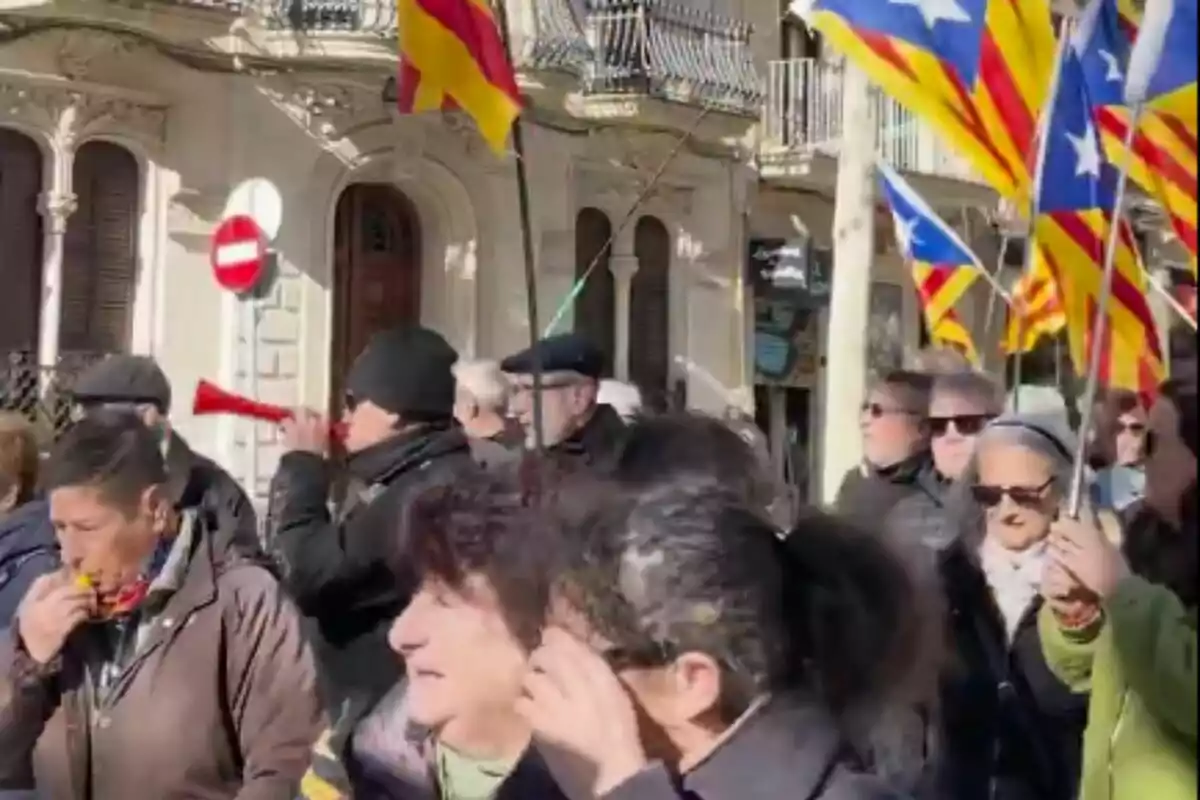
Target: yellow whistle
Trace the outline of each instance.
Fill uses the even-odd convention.
[[[83,589],[89,589],[94,588],[91,579],[86,574],[81,574],[76,577],[74,582],[77,587]]]

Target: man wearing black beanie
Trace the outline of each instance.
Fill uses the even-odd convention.
[[[283,425],[284,455],[271,485],[271,546],[282,569],[284,583],[308,620],[321,671],[323,696],[333,717],[373,705],[402,676],[402,666],[385,640],[392,621],[406,607],[413,589],[410,580],[395,575],[398,524],[411,497],[423,486],[451,479],[474,466],[466,436],[453,420],[455,381],[451,370],[458,354],[438,333],[417,326],[377,333],[351,367],[346,380],[342,437],[352,484],[358,485],[337,519],[328,510],[333,471],[328,456],[329,422],[312,413],[300,414]]]

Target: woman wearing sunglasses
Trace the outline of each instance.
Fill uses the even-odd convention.
[[[1196,384],[1171,381],[1163,386],[1150,415],[1146,447],[1146,495],[1142,511],[1130,521],[1120,549],[1087,521],[1059,520],[1051,538],[1052,563],[1046,573],[1044,593],[1049,600],[1039,619],[1043,647],[1054,671],[1080,692],[1091,692],[1084,755],[1081,800],[1190,800],[1197,796],[1197,524],[1197,462],[1198,436]],[[1079,613],[1080,597],[1087,606]]]
[[[734,491],[709,477],[677,473],[669,478],[601,494],[594,511],[572,527],[566,539],[579,547],[559,583],[547,632],[531,657],[518,710],[530,721],[539,753],[570,800],[800,800],[881,800],[898,797],[873,778],[860,773],[846,743],[851,722],[884,695],[907,685],[923,643],[913,582],[876,538],[819,513],[805,519],[786,541]]]
[[[947,504],[957,531],[956,541],[940,554],[938,567],[946,604],[951,657],[943,668],[934,726],[938,734],[932,774],[932,796],[969,800],[1075,800],[1087,699],[1075,695],[1050,672],[1042,655],[1037,629],[1041,576],[1047,560],[1047,538],[1069,487],[1075,442],[1065,420],[1056,415],[1001,415],[980,431],[974,454]]]

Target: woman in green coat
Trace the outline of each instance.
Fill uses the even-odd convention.
[[[1052,535],[1052,563],[1045,572],[1044,591],[1047,601],[1038,619],[1043,647],[1050,668],[1075,691],[1091,693],[1088,727],[1085,737],[1081,800],[1195,800],[1197,796],[1197,415],[1195,386],[1167,383],[1152,413],[1145,508],[1131,522],[1121,546],[1113,543],[1092,523],[1062,519]]]

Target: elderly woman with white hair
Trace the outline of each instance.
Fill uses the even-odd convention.
[[[1075,694],[1052,674],[1041,651],[1037,626],[1042,572],[1048,561],[1048,536],[1070,487],[1075,438],[1060,415],[1009,415],[995,419],[980,431],[974,453],[946,506],[956,527],[956,540],[938,556],[938,573],[947,613],[948,659],[942,671],[934,720],[936,754],[927,777],[934,783],[933,796],[969,800],[1073,800],[1077,795],[1082,736],[1086,721],[1086,697]]]
[[[467,435],[476,461],[486,465],[504,462],[520,447],[524,437],[519,428],[507,415],[511,387],[507,378],[501,370],[497,361],[486,359],[457,361],[452,368],[456,383],[454,414]]]

